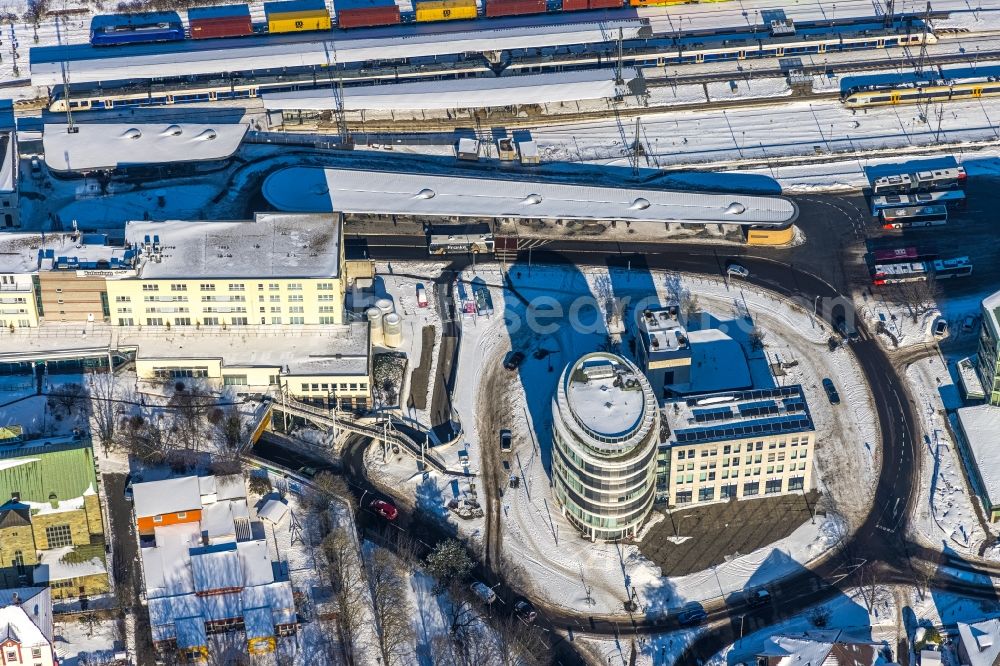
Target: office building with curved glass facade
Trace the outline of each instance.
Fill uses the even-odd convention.
[[[552,402],[553,416],[553,463],[554,493],[564,515],[587,536],[594,540],[610,540],[635,536],[652,509],[655,493],[656,460],[660,419],[656,397],[647,379],[633,363],[617,355],[599,352],[585,355],[565,368],[561,376]]]

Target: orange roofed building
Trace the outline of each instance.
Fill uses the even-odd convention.
[[[140,536],[153,536],[154,528],[187,523],[199,523],[201,519],[202,493],[200,478],[196,476],[189,476],[148,483],[137,483],[133,485],[133,500],[138,532]]]

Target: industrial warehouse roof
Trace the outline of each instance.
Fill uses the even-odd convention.
[[[797,218],[797,207],[789,200],[779,197],[736,194],[706,194],[693,192],[564,184],[451,175],[437,175],[376,171],[325,169],[325,188],[315,168],[293,167],[272,174],[264,183],[264,194],[271,204],[282,210],[297,211],[320,205],[328,196],[332,210],[346,213],[481,218],[571,219],[616,220],[653,222],[720,223],[743,225],[784,225]]]
[[[128,222],[125,229],[126,243],[139,245],[146,259],[140,267],[141,278],[194,278],[205,277],[228,278],[304,278],[337,277],[340,273],[340,257],[341,229],[335,216],[321,214],[258,214],[254,221],[219,222],[203,221]]]
[[[402,29],[385,29],[378,32],[384,36],[364,38],[317,39],[315,35],[278,35],[221,40],[202,40],[122,46],[112,49],[82,45],[35,47],[29,53],[32,86],[62,85],[64,69],[73,84],[147,79],[318,66],[474,53],[610,42],[621,36],[628,41],[648,32],[648,22],[635,18],[583,23],[558,22],[546,16],[547,25],[519,25],[479,30],[462,29],[458,26],[406,26]]]
[[[998,440],[1000,440],[1000,407],[988,404],[962,408],[956,411],[964,438],[980,478],[980,488],[992,507],[1000,507],[1000,467],[997,463],[998,457]]]
[[[343,110],[394,110],[427,109],[481,108],[612,98],[620,94],[631,94],[626,84],[619,86],[615,84],[615,71],[610,69],[568,71],[546,74],[428,81],[351,87],[342,89]],[[328,110],[338,108],[337,98],[341,92],[333,89],[303,90],[266,94],[262,97],[267,110]],[[624,69],[622,79],[628,81],[638,77],[637,69]]]
[[[225,159],[237,150],[248,128],[245,124],[206,125],[202,124],[75,124],[75,132],[69,133],[67,124],[45,124],[43,135],[43,142],[46,164],[55,171],[89,171],[109,169],[132,165],[148,165]]]

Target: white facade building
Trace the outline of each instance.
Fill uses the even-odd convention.
[[[54,666],[56,659],[52,645],[53,633],[52,602],[49,588],[36,587],[0,590],[0,664],[7,666]]]
[[[554,450],[553,461],[554,492],[563,514],[585,534],[594,540],[610,540],[635,536],[652,509],[655,492],[656,455],[660,420],[656,397],[648,381],[633,363],[613,354],[598,352],[585,355],[564,370],[552,401]]]
[[[12,103],[8,100],[0,100],[0,229],[8,230],[20,226],[19,217],[19,157],[15,124]]]

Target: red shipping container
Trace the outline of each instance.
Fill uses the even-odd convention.
[[[347,29],[361,27],[369,27],[387,25],[392,25],[400,23],[400,14],[398,6],[394,4],[380,7],[350,8],[338,10],[336,14],[339,27]]]
[[[547,10],[546,0],[486,0],[486,17],[494,17],[543,13]]]
[[[244,36],[253,34],[253,28],[250,17],[227,17],[225,18],[197,19],[190,19],[190,34],[192,39]]]
[[[626,4],[621,0],[588,0],[588,7],[591,9],[619,9],[621,8]]]
[[[562,11],[573,11],[589,9],[588,0],[563,0],[562,5]]]

